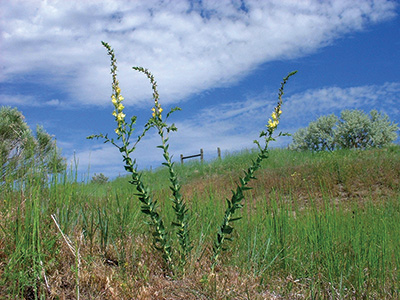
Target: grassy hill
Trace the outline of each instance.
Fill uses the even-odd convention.
[[[210,270],[212,247],[218,227],[222,221],[226,201],[256,154],[251,151],[244,151],[207,163],[190,162],[176,167],[190,214],[190,233],[193,249],[185,267],[173,275],[165,270],[160,253],[153,248],[146,217],[140,212],[140,206],[128,177],[121,177],[104,184],[74,182],[72,173],[67,172],[47,186],[39,183],[32,178],[22,189],[16,190],[2,184],[0,207],[0,299],[274,299],[396,299],[400,296],[400,147],[396,145],[387,148],[362,151],[343,150],[330,153],[295,152],[281,149],[273,149],[252,182],[237,216],[243,218],[234,223],[233,241],[228,243],[214,272]],[[153,197],[158,200],[159,212],[168,228],[173,219],[167,169],[160,168],[151,172],[144,172],[143,179],[151,185]],[[171,247],[175,251],[179,248],[172,232]]]

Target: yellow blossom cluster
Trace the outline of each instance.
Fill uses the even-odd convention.
[[[118,87],[118,83],[117,83],[114,89],[115,93],[111,96],[111,100],[115,108],[112,114],[115,118],[118,124],[118,128],[114,131],[119,135],[121,134],[121,130],[125,121],[125,116],[126,116],[123,112],[124,106],[122,102],[125,98],[120,94],[121,92],[120,88]]]
[[[278,126],[279,122],[280,115],[282,114],[282,110],[281,112],[279,105],[277,108],[276,106],[274,113],[273,111],[272,116],[271,114],[272,119],[269,119],[267,127],[271,130],[273,130]]]
[[[161,116],[161,114],[163,110],[157,99],[156,98],[155,103],[154,107],[150,110],[152,110],[152,116],[153,118],[157,116]]]

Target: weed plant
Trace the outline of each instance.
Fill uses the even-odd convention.
[[[153,244],[154,248],[160,251],[168,269],[174,273],[176,265],[182,270],[189,256],[193,246],[189,234],[189,210],[181,193],[181,186],[168,150],[169,146],[169,133],[177,130],[174,124],[170,125],[166,123],[169,115],[180,108],[173,108],[163,120],[163,109],[159,101],[159,95],[156,82],[152,74],[147,69],[140,67],[133,67],[133,69],[145,74],[150,81],[153,92],[154,107],[152,109],[152,116],[146,124],[143,132],[132,146],[131,138],[137,117],[133,116],[128,124],[125,119],[123,100],[117,77],[117,66],[114,51],[107,43],[101,42],[106,49],[111,59],[111,68],[113,93],[111,97],[114,108],[113,115],[117,124],[115,131],[117,137],[114,139],[102,134],[90,136],[90,139],[101,138],[117,147],[122,154],[125,168],[131,175],[131,184],[135,186],[139,199],[142,203],[141,211],[150,217],[150,224],[152,228]],[[171,199],[175,213],[175,218],[171,224],[177,228],[176,233],[180,249],[176,251],[179,255],[179,261],[177,265],[173,259],[174,252],[173,245],[170,240],[169,233],[157,206],[157,200],[153,200],[149,188],[143,180],[142,175],[137,169],[136,161],[130,157],[139,142],[151,128],[156,128],[162,143],[157,147],[163,150],[164,166],[168,167],[171,194]],[[256,158],[247,169],[234,190],[230,199],[226,199],[227,207],[221,224],[218,229],[214,243],[211,269],[212,274],[222,252],[225,248],[226,241],[232,241],[231,235],[234,229],[233,222],[238,221],[242,217],[235,217],[235,213],[243,207],[244,192],[251,189],[247,184],[256,178],[255,173],[261,166],[262,161],[268,157],[268,147],[270,142],[275,140],[273,135],[278,125],[281,114],[282,98],[284,91],[284,87],[289,78],[298,71],[294,71],[284,78],[279,91],[278,102],[267,125],[266,131],[261,131],[259,137],[264,139],[263,146],[258,140],[254,141],[258,148],[258,153]],[[280,132],[278,136],[285,135]]]

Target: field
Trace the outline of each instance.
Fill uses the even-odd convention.
[[[226,206],[225,199],[230,197],[239,177],[255,157],[256,153],[251,151],[224,155],[223,159],[205,163],[191,162],[175,168],[183,187],[181,191],[190,209],[190,234],[193,248],[185,266],[173,274],[167,271],[160,253],[153,247],[146,216],[140,212],[140,205],[128,177],[121,177],[103,184],[81,182],[74,170],[70,170],[45,184],[32,175],[22,187],[5,183],[1,186],[0,219],[0,299],[400,299],[400,146],[394,145],[386,148],[361,151],[343,150],[327,153],[296,152],[282,149],[272,149],[245,195],[244,206],[237,214],[243,218],[234,223],[233,241],[229,242],[214,270],[210,269],[213,243]],[[168,228],[174,217],[171,205],[167,168],[159,168],[152,172],[144,171],[143,180],[151,184],[152,194],[158,201],[158,210]],[[174,238],[172,249],[179,248]]]

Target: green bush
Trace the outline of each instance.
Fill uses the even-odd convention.
[[[293,136],[293,142],[290,146],[291,149],[298,150],[324,151],[325,150],[332,151],[336,149],[351,149],[355,148],[362,149],[374,147],[382,147],[388,145],[397,139],[398,124],[393,123],[386,114],[382,114],[375,110],[372,110],[369,115],[360,110],[343,110],[340,115],[340,119],[333,114],[327,116],[323,116],[310,123],[308,127],[299,129]]]
[[[33,133],[28,126],[22,113],[15,108],[2,106],[0,110],[0,182],[4,182],[8,176],[14,179],[21,179],[31,172],[40,170],[44,174],[59,172],[65,170],[66,165],[54,140],[40,125],[36,126],[36,134]]]

